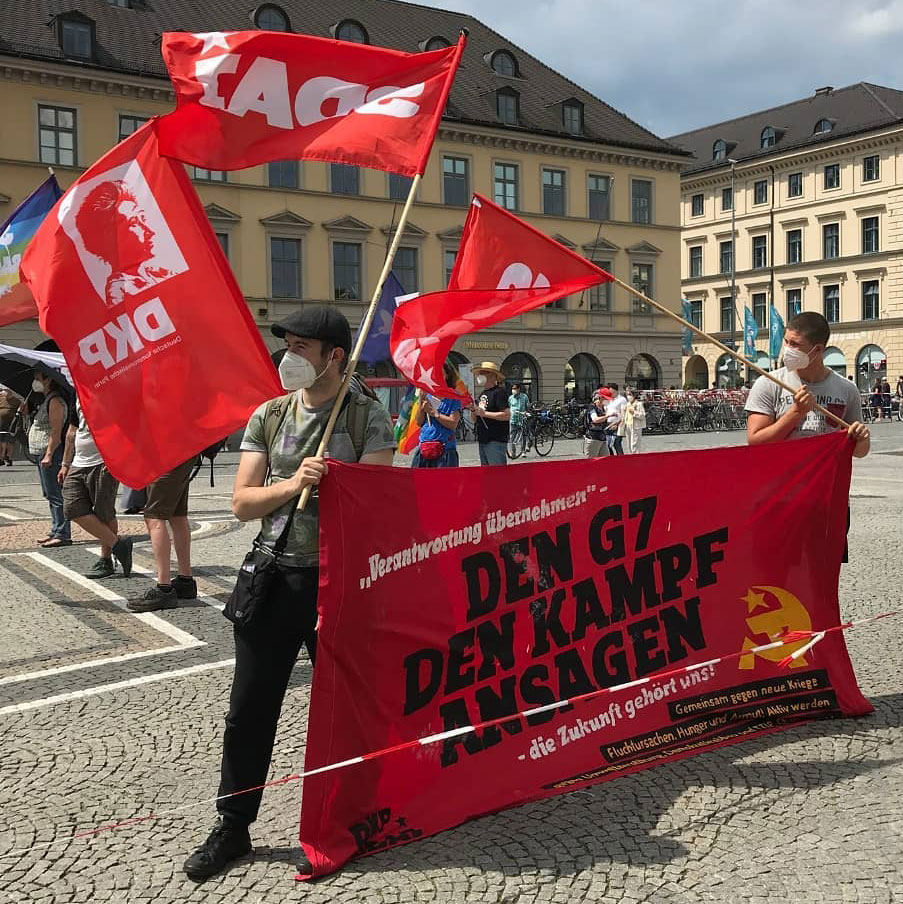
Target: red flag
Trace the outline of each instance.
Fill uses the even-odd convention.
[[[394,362],[404,375],[416,385],[431,393],[442,396],[457,396],[456,391],[446,388],[442,376],[442,365],[456,340],[461,336],[495,324],[563,297],[613,279],[610,274],[482,196],[475,194],[462,235],[460,247],[448,290],[416,297],[401,304],[394,317],[390,343]]]
[[[151,122],[111,150],[75,182],[44,221],[25,254],[20,268],[37,301],[42,329],[55,339],[66,359],[97,446],[112,474],[128,486],[141,487],[242,426],[256,405],[282,392],[266,349],[182,165],[160,156]]]
[[[159,120],[160,153],[206,168],[232,170],[280,159],[319,159],[413,175],[423,173],[465,43],[463,35],[456,46],[417,54],[302,35],[262,31],[197,33],[165,33],[161,49],[177,94],[177,110]]]
[[[346,762],[347,767],[304,777],[300,838],[315,875],[334,871],[349,859],[422,838],[479,815],[597,783],[820,718],[862,715],[873,709],[858,689],[842,633],[833,632],[807,651],[808,633],[839,624],[838,586],[851,468],[852,443],[840,433],[797,442],[651,455],[527,464],[515,468],[391,469],[335,464],[320,488],[321,557],[318,642],[304,769]],[[748,476],[746,491],[725,507],[723,492],[739,472]],[[775,636],[789,630],[805,632],[789,646],[768,648]],[[497,820],[515,832],[524,816]],[[494,719],[502,721],[467,733],[466,726]],[[366,754],[395,747],[377,760]],[[421,747],[416,740],[445,735]]]
[[[25,285],[20,282],[6,293],[0,296],[0,327],[5,326],[38,316],[37,306],[31,293]]]

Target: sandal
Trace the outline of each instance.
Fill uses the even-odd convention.
[[[40,545],[46,549],[64,547],[72,545],[71,539],[59,538],[55,537]]]
[[[51,540],[55,539],[53,535],[49,535],[36,541],[36,545],[42,546]]]

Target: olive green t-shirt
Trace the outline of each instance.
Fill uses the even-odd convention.
[[[277,431],[271,449],[267,448],[264,430],[264,421],[268,402],[261,405],[251,416],[240,447],[241,451],[263,452],[268,455],[270,471],[268,485],[292,477],[304,458],[315,455],[333,405],[332,401],[313,409],[302,405],[300,392],[296,392],[291,399],[281,425]],[[344,462],[356,462],[357,458],[347,425],[348,409],[362,400],[368,406],[363,454],[395,448],[394,432],[389,414],[379,402],[356,393],[340,413],[328,445],[327,457]],[[318,499],[316,488],[304,511],[296,513],[281,564],[292,567],[310,567],[319,565],[318,522]],[[292,507],[296,505],[296,500],[291,500],[262,519],[260,538],[264,546],[271,549],[282,532]]]

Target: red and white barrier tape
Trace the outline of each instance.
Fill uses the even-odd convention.
[[[802,630],[789,631],[772,642],[692,665],[675,668],[622,684],[596,690],[517,713],[502,716],[405,742],[361,755],[270,781],[263,784],[222,795],[196,801],[176,807],[76,832],[69,836],[0,854],[0,860],[23,856],[30,852],[67,844],[75,840],[91,838],[103,833],[182,813],[247,793],[289,783],[325,773],[342,769],[397,752],[430,745],[478,731],[520,717],[524,718],[579,703],[607,694],[614,694],[666,678],[683,674],[809,639],[808,643],[779,661],[779,667],[787,667],[793,661],[803,656],[828,634],[851,629],[900,615],[898,610],[840,624],[820,631]]]

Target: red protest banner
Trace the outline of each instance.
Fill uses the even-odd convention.
[[[304,779],[300,839],[316,875],[333,871],[349,859],[420,838],[484,813],[598,782],[813,719],[871,712],[856,683],[841,631],[832,633],[785,667],[780,662],[809,641],[718,660],[768,643],[785,630],[819,630],[839,623],[837,591],[851,467],[851,444],[844,433],[814,439],[753,447],[446,471],[334,465],[321,486],[321,622],[311,704],[305,771],[494,718],[501,723]],[[552,709],[547,705],[630,682],[636,686]],[[655,675],[694,664],[702,667],[662,679]],[[724,496],[740,474],[744,492]]]
[[[456,46],[418,54],[304,35],[261,31],[199,33],[176,32],[164,34],[162,52],[177,94],[177,110],[161,119],[159,129],[161,153],[186,162],[211,169],[232,170],[280,159],[315,159],[362,166],[410,175],[423,173],[465,43],[463,35]]]
[[[78,179],[43,222],[23,257],[21,271],[38,304],[41,328],[55,339],[66,359],[94,439],[110,472],[128,486],[142,487],[242,426],[256,406],[282,392],[273,365],[183,166],[159,155],[152,121],[115,147]]]

